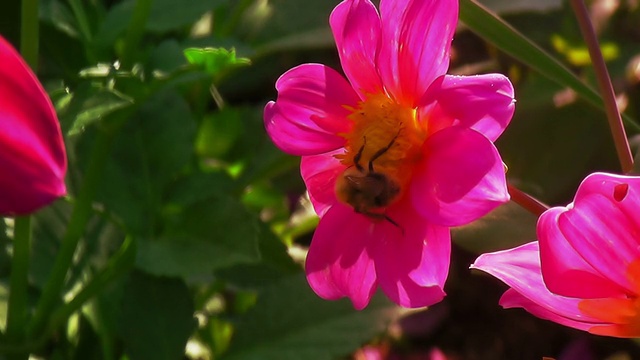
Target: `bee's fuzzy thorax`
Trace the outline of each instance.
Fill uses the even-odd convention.
[[[371,95],[364,101],[359,103],[359,108],[352,109],[352,113],[348,118],[354,123],[350,133],[341,134],[346,140],[345,153],[337,157],[345,166],[354,166],[354,159],[358,151],[362,149],[360,164],[366,167],[369,162],[376,152],[388,145],[391,140],[395,137],[394,145],[374,161],[375,171],[393,178],[403,189],[408,182],[414,166],[421,156],[421,149],[426,137],[427,130],[424,122],[417,121],[415,109],[405,107],[395,102],[384,94]]]

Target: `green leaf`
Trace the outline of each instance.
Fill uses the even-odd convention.
[[[604,110],[604,104],[600,96],[593,88],[586,84],[560,62],[493,13],[473,0],[460,0],[460,19],[474,32],[506,53],[512,56],[546,77],[563,86],[571,88],[591,104]],[[625,123],[636,130],[640,130],[640,125],[636,124],[631,118],[624,116]]]
[[[225,360],[246,360],[250,359],[273,360],[326,360],[340,358],[350,353],[377,334],[383,331],[390,322],[401,315],[401,310],[382,296],[374,297],[368,307],[361,311],[355,311],[348,300],[328,301],[319,298],[308,286],[303,273],[273,284],[260,293],[256,306],[243,316],[237,326],[229,351],[221,358]]]
[[[158,275],[180,276],[186,278],[194,276],[205,276],[212,273],[216,269],[242,263],[254,263],[260,259],[260,254],[258,250],[258,232],[257,219],[244,208],[238,201],[226,196],[211,198],[191,205],[183,211],[171,218],[165,221],[166,231],[160,239],[141,241],[138,247],[136,265],[148,272]]]
[[[112,112],[124,108],[133,104],[133,100],[125,95],[115,90],[106,88],[89,83],[84,83],[75,90],[75,92],[68,97],[64,97],[57,103],[57,107],[63,132],[69,136],[76,135],[83,131],[86,127],[103,118]]]
[[[246,66],[250,64],[250,60],[247,58],[237,58],[236,55],[235,49],[228,50],[223,48],[189,48],[184,50],[184,54],[190,64],[202,67],[206,72],[212,76],[217,76],[222,72],[231,68],[241,66]]]
[[[157,215],[161,207],[163,194],[182,170],[186,167],[193,153],[193,143],[195,136],[195,123],[188,105],[177,93],[169,91],[158,94],[142,105],[138,112],[126,123],[115,138],[112,146],[111,155],[105,166],[104,178],[99,187],[97,197],[102,203],[134,233],[145,236],[150,236],[158,225]],[[86,143],[92,140],[85,135],[82,140]],[[87,151],[78,150],[80,158]]]
[[[145,360],[149,359],[160,360],[173,360],[183,358],[186,344],[189,337],[196,328],[196,322],[194,316],[194,307],[189,290],[184,282],[171,278],[153,276],[140,272],[133,272],[125,288],[122,303],[122,317],[120,321],[120,334],[130,360]]]
[[[295,263],[287,251],[287,248],[273,232],[269,228],[266,224],[259,222],[260,229],[259,244],[261,259],[260,263],[244,264],[240,264],[216,271],[216,276],[221,278],[239,287],[255,289],[259,289],[300,271],[301,265]]]

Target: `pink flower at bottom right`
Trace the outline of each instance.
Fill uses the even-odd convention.
[[[538,240],[512,249],[481,255],[471,267],[489,273],[511,287],[500,298],[500,304],[505,308],[521,307],[535,316],[595,334],[618,337],[640,337],[640,177],[598,173],[590,174],[580,185],[573,202],[565,207],[553,207],[540,216],[537,225]]]

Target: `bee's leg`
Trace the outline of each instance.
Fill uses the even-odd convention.
[[[384,219],[390,223],[395,226],[401,231],[403,236],[404,236],[404,229],[395,221],[391,218],[385,214],[384,217]]]
[[[373,162],[378,158],[388,151],[393,145],[398,136],[399,136],[400,130],[398,130],[398,132],[392,139],[387,146],[378,150],[371,158],[368,165],[369,171],[370,173],[374,172]]]
[[[369,217],[373,219],[380,220],[385,220],[395,226],[401,231],[403,236],[404,236],[405,233],[403,227],[398,224],[397,222],[387,215],[385,214],[373,212],[357,208],[354,208],[355,212]]]
[[[365,171],[364,170],[364,169],[359,163],[362,156],[363,151],[366,144],[366,136],[364,136],[363,139],[363,144],[358,151],[354,158],[354,164],[357,170],[358,170],[361,172]]]

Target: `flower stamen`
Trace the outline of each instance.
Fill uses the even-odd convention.
[[[396,103],[383,94],[368,96],[348,118],[354,123],[351,132],[342,135],[347,141],[344,154],[336,156],[347,167],[336,183],[336,193],[339,200],[353,207],[356,212],[367,215],[373,219],[384,219],[399,227],[397,223],[384,214],[384,209],[401,198],[409,182],[415,164],[419,161],[426,132],[422,125],[416,119],[414,109],[407,108]]]

